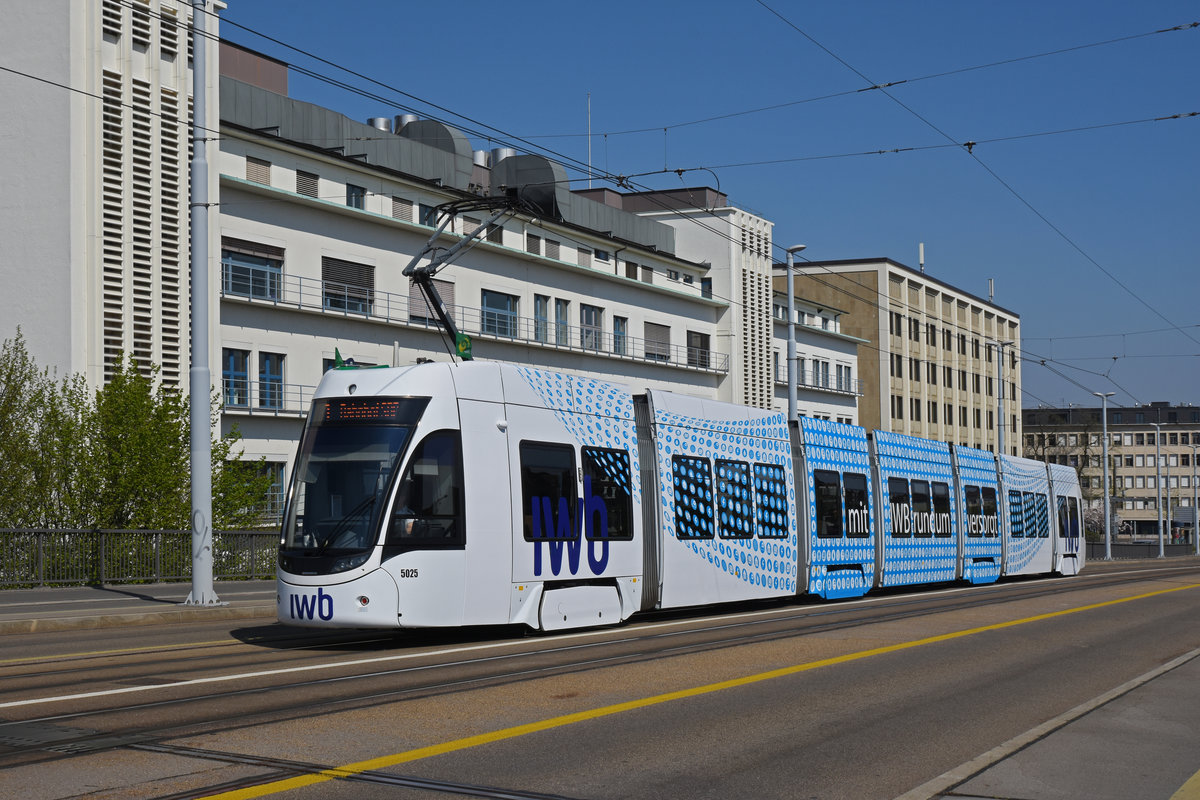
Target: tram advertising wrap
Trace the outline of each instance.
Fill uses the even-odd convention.
[[[813,594],[828,599],[861,596],[877,588],[964,582],[980,584],[1019,574],[1075,574],[1083,567],[1082,502],[1077,472],[1069,468],[903,435],[806,418],[789,426],[784,414],[513,365],[471,362],[329,371],[316,391],[293,470],[278,561],[278,615],[287,625],[391,628],[518,624],[547,631],[618,623],[641,611]]]

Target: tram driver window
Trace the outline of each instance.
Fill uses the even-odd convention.
[[[465,527],[463,523],[463,502],[460,437],[457,431],[439,431],[429,435],[417,446],[401,479],[394,504],[386,544],[390,546],[444,547],[462,547],[465,541]]]
[[[840,473],[830,470],[814,470],[814,480],[817,530],[817,536],[821,538],[841,538],[843,533],[841,488]]]

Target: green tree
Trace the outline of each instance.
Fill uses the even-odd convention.
[[[79,477],[86,450],[86,425],[90,407],[90,399],[82,377],[72,375],[57,381],[47,370],[39,370],[18,328],[16,336],[0,344],[0,527],[79,527],[88,524],[80,512],[78,499],[84,495]]]
[[[0,527],[189,529],[190,525],[190,440],[189,403],[182,395],[157,381],[157,367],[142,368],[134,359],[121,358],[109,384],[91,393],[80,375],[57,379],[37,367],[18,328],[17,336],[0,346]],[[261,523],[271,480],[263,471],[264,460],[244,461],[237,428],[212,442],[213,528],[251,528]]]

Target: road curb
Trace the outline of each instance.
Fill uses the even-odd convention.
[[[24,634],[107,628],[145,626],[186,622],[195,622],[248,619],[275,618],[277,611],[276,604],[244,606],[178,607],[149,612],[67,617],[53,617],[0,621],[0,635]]]

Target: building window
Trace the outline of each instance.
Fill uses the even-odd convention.
[[[330,257],[322,257],[322,284],[323,304],[326,309],[371,314],[374,297],[374,270],[373,266]]]
[[[319,178],[317,174],[300,170],[296,170],[296,192],[301,195],[315,198],[318,197],[318,188]]]
[[[283,370],[285,355],[276,353],[259,352],[259,407],[267,409],[283,409]]]
[[[346,205],[353,208],[360,209],[365,209],[366,188],[352,184],[346,183]]]
[[[549,259],[560,260],[561,246],[561,242],[550,239],[545,239],[545,256]]]
[[[712,299],[712,278],[705,277],[701,279],[701,297],[707,299]],[[1200,421],[1200,420],[1192,420],[1195,421]]]
[[[544,343],[548,341],[549,319],[549,307],[550,297],[541,295],[534,295],[534,337],[536,341]]]
[[[625,263],[625,277],[636,280],[638,277],[638,266],[635,262],[627,261]]]
[[[627,355],[628,319],[624,317],[613,317],[613,353],[619,355]]]
[[[249,392],[248,373],[249,351],[237,349],[224,348],[222,352],[223,370],[223,396],[225,406],[245,408],[249,406]]]
[[[222,243],[222,294],[269,300],[279,300],[284,250],[280,248],[223,236]]]
[[[640,281],[648,283],[653,283],[654,268],[649,265],[641,265],[640,272]]]
[[[503,245],[503,236],[504,230],[503,226],[493,224],[488,227],[486,238],[489,243],[498,244]]]
[[[481,328],[482,332],[505,337],[515,337],[517,333],[518,323],[517,317],[519,298],[516,296],[484,289],[481,293]]]
[[[246,156],[246,179],[255,182],[266,185],[271,185],[271,162],[258,158]]]
[[[569,346],[570,342],[569,311],[569,301],[564,299],[556,299],[555,304],[555,344],[560,345]]]
[[[582,348],[590,350],[598,350],[602,347],[603,331],[603,308],[580,303],[580,344]]]
[[[687,357],[689,366],[705,369],[710,367],[709,335],[692,331],[687,331]]]
[[[531,233],[527,233],[525,246],[526,252],[537,255],[541,255],[542,250],[541,245],[542,242],[541,237]]]
[[[647,360],[666,362],[671,361],[670,330],[668,326],[654,323],[646,322],[644,326],[645,333],[644,338],[644,355]]]
[[[836,365],[837,385],[837,389],[841,391],[848,392],[852,391],[851,367],[847,365]]]
[[[592,267],[592,251],[583,247],[579,247],[577,250],[577,262],[580,267]]]

